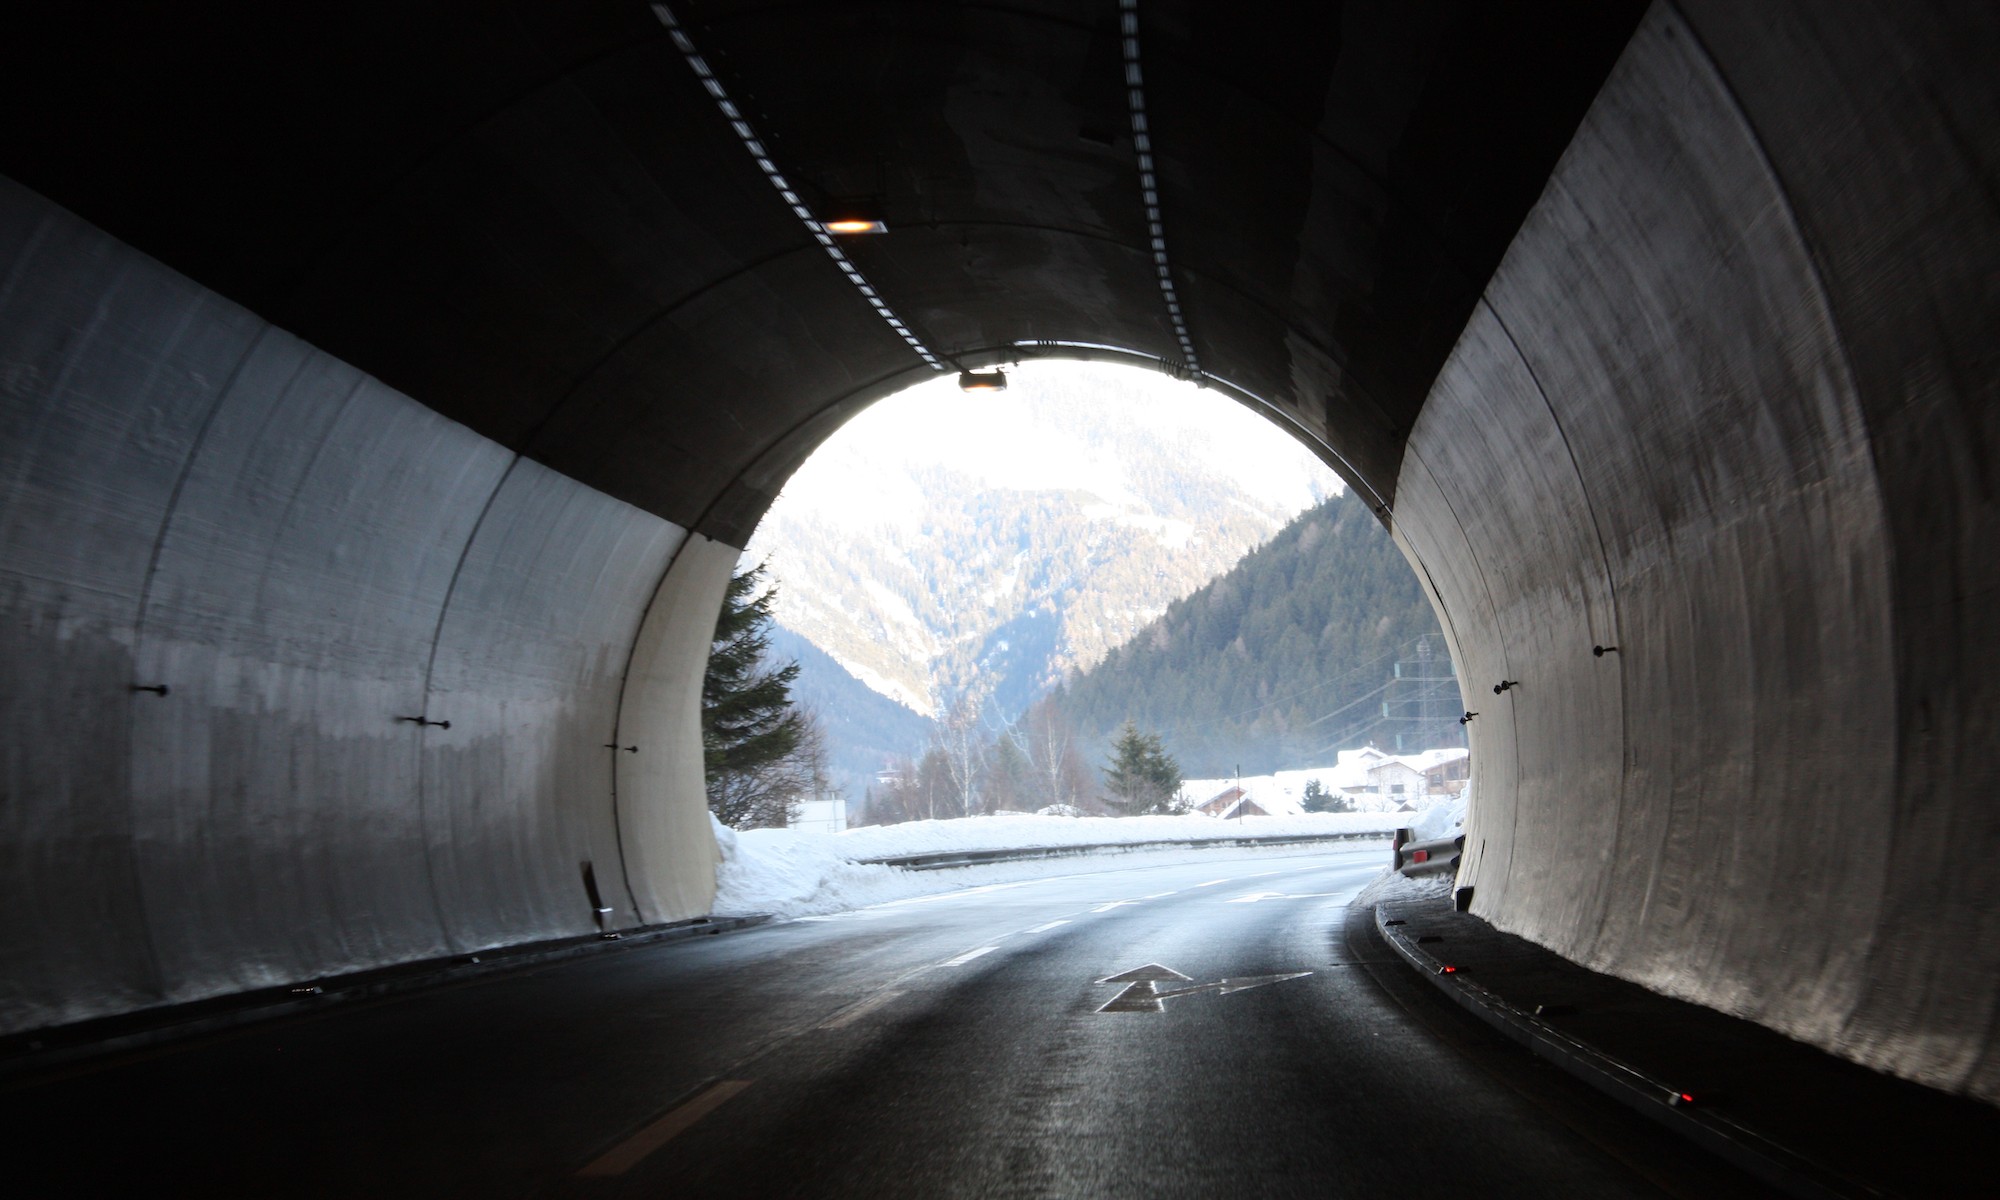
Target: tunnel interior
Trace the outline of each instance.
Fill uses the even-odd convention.
[[[936,373],[1058,353],[1145,362],[1252,406],[1310,446],[1377,510],[1429,592],[1467,688],[1518,679],[1467,726],[1479,772],[1463,883],[1478,915],[1580,961],[1935,1086],[2000,1100],[1995,774],[1995,350],[2000,19],[1982,6],[1373,3],[637,4],[402,5],[348,18],[244,3],[15,16],[0,56],[0,608],[4,610],[3,1033],[544,937],[665,923],[705,913],[716,860],[701,797],[696,687],[723,584],[758,517],[811,448],[869,402]],[[850,206],[879,216],[887,234],[834,240],[814,223]]]

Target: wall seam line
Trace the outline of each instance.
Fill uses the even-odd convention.
[[[634,627],[625,657],[611,731],[612,765],[610,776],[610,794],[614,842],[619,859],[620,872],[636,921],[642,926],[647,923],[645,913],[639,903],[630,876],[628,857],[624,843],[621,799],[619,787],[618,737],[623,728],[623,715],[630,684],[631,668],[641,639],[667,580],[696,537],[707,537],[689,528],[663,568]],[[703,809],[707,811],[705,795]]]
[[[448,584],[440,603],[430,642],[419,703],[419,718],[428,718],[434,670],[444,626],[450,614],[455,592],[472,549],[501,492],[523,458],[519,453],[514,453],[491,489],[461,546]],[[439,928],[449,949],[462,948],[445,911],[438,888],[429,826],[428,781],[425,760],[429,726],[420,724],[417,730],[416,798],[419,828],[424,834],[424,863],[427,888]]]
[[[208,439],[214,421],[234,390],[249,362],[256,356],[272,326],[260,320],[258,330],[240,355],[212,399],[195,430],[160,515],[133,612],[132,657],[135,668],[140,663],[154,583],[164,551],[164,545],[180,507],[182,495]],[[135,887],[139,895],[143,930],[148,958],[157,985],[164,998],[166,991],[164,972],[153,931],[143,880],[137,877],[135,861]],[[136,710],[128,702],[126,726],[127,754],[136,761]],[[128,770],[127,785],[128,800],[134,800],[132,779]]]
[[[1453,521],[1466,545],[1495,625],[1495,646],[1502,663],[1503,677],[1511,677],[1512,671],[1504,635],[1499,628],[1499,616],[1482,560],[1449,493],[1436,472],[1430,468],[1420,452],[1406,442],[1404,459],[1406,463],[1413,460],[1428,477],[1445,503]],[[1507,876],[1513,876],[1515,861],[1513,848],[1518,842],[1520,775],[1520,755],[1518,723],[1510,720],[1510,738],[1514,744],[1514,802],[1510,809],[1509,851]],[[1465,679],[1461,674],[1461,696]],[[1471,734],[1468,728],[1467,741],[1470,746]]]
[[[1547,389],[1526,352],[1503,316],[1483,291],[1479,303],[1508,342],[1544,406],[1563,445],[1588,514],[1610,600],[1613,630],[1601,645],[1622,646],[1622,617],[1616,580],[1610,568],[1602,527],[1576,454]],[[1627,732],[1630,728],[1628,682],[1621,660],[1613,665],[1618,674],[1620,728],[1618,732],[1619,759],[1617,813],[1614,825],[1613,852],[1624,842],[1626,820]],[[1591,941],[1594,954],[1601,940],[1610,910],[1608,903],[1600,909]],[[1646,902],[1642,903],[1640,920],[1643,925],[1657,872],[1648,881]],[[1553,175],[1548,186],[1552,189],[1562,186]]]

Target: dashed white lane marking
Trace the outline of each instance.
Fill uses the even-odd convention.
[[[1346,892],[1312,893],[1299,894],[1270,891],[1248,893],[1231,899],[1225,903],[1254,903],[1269,899],[1320,898],[1346,895]]]
[[[1230,882],[1229,878],[1208,881],[1200,884],[1192,885],[1196,888],[1203,888],[1210,887]]]
[[[1175,895],[1177,891],[1165,891],[1148,895],[1141,898],[1147,900]]]
[[[1026,933],[1037,933],[1044,932],[1071,922],[1067,919],[1058,919],[1050,921],[1038,926],[1025,930]]]
[[[988,945],[971,950],[943,963],[944,966],[955,966],[964,964],[999,949],[997,945]]]
[[[1109,911],[1119,907],[1126,906],[1138,903],[1138,900],[1119,900],[1109,902],[1091,910],[1094,913],[1101,913]]]
[[[613,1177],[623,1175],[679,1134],[752,1084],[746,1080],[724,1080],[714,1084],[646,1126],[582,1168],[577,1174],[583,1177]]]
[[[890,990],[879,993],[852,1006],[821,1024],[819,1029],[835,1029],[844,1027],[905,994],[902,990]]]

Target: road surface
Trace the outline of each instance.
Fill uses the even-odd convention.
[[[1757,1196],[1762,1190],[1469,1023],[1378,944],[1347,902],[1382,867],[1382,849],[1191,852],[1173,865],[1121,869],[1119,858],[1079,862],[1077,874],[983,888],[559,964],[253,1027],[9,1084],[0,1095],[14,1195],[748,1197],[1363,1197],[1416,1193],[1535,1197]]]

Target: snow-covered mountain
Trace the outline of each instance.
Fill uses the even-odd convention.
[[[965,695],[1010,716],[1069,671],[1096,663],[1176,600],[1221,573],[1301,511],[1339,488],[1337,477],[1276,427],[1219,395],[1134,369],[1068,363],[1023,365],[998,396],[967,396],[947,378],[880,403],[842,428],[793,478],[750,542],[748,561],[765,561],[780,589],[777,620],[867,687],[920,716],[933,716]],[[814,655],[802,670],[799,691],[809,697],[839,691]]]

